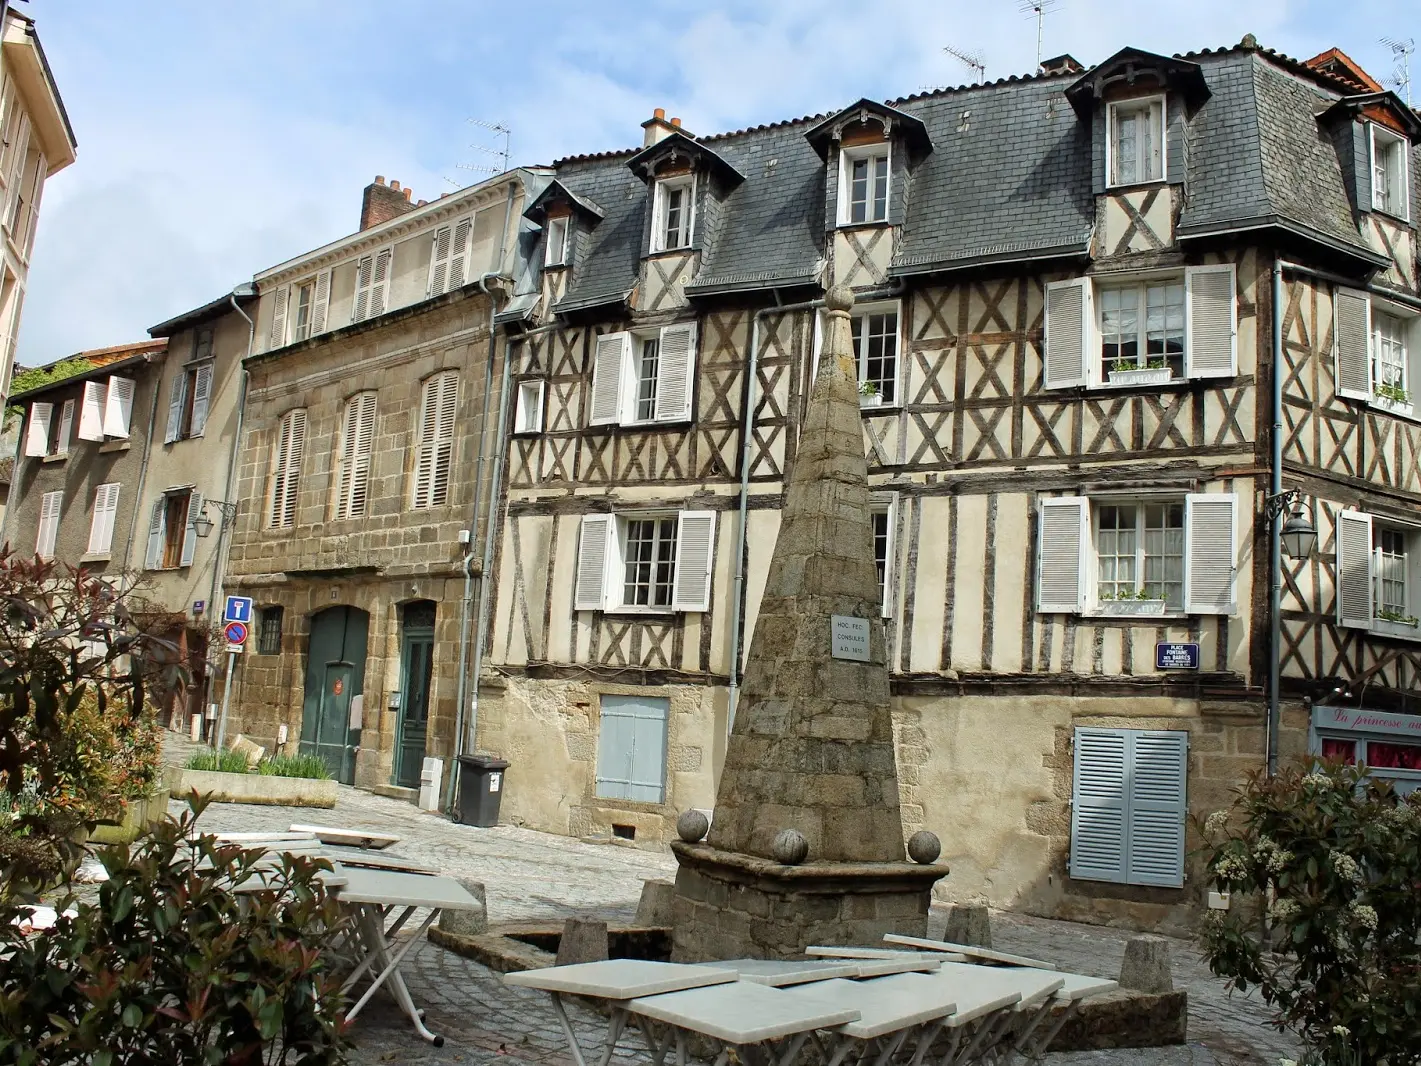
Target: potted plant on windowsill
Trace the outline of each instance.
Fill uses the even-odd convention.
[[[865,380],[859,384],[860,404],[861,408],[875,408],[882,406],[883,398],[876,382]]]
[[[1152,359],[1143,367],[1133,360],[1120,358],[1114,361],[1109,372],[1109,384],[1114,385],[1143,386],[1169,383],[1172,376],[1171,369],[1163,358]]]
[[[1143,589],[1136,593],[1119,593],[1102,592],[1098,598],[1099,613],[1104,616],[1117,617],[1155,617],[1165,614],[1166,602],[1163,598],[1156,598],[1148,591]]]
[[[1373,394],[1376,405],[1389,411],[1410,415],[1413,411],[1409,391],[1399,385],[1382,382],[1374,386]]]
[[[1421,622],[1418,618],[1401,612],[1379,607],[1375,612],[1372,628],[1374,632],[1411,639],[1421,639],[1421,632],[1417,629]]]

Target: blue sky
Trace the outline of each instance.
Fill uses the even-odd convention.
[[[148,326],[221,295],[255,272],[355,230],[362,188],[378,173],[412,187],[418,200],[483,178],[457,164],[495,161],[469,146],[498,140],[467,121],[476,118],[510,125],[514,164],[545,163],[564,155],[640,145],[640,124],[659,105],[696,133],[711,133],[833,109],[860,97],[889,98],[972,79],[964,66],[941,51],[943,44],[984,53],[989,78],[1028,73],[1035,65],[1035,27],[1012,0],[738,0],[726,3],[548,0],[534,5],[462,0],[295,0],[241,5],[203,0],[153,0],[142,6],[103,0],[35,0],[17,5],[33,16],[77,133],[79,160],[47,185],[18,349],[19,362],[34,366],[86,348],[142,339]],[[1391,73],[1391,55],[1378,36],[1421,37],[1421,4],[1405,0],[1062,0],[1046,18],[1045,55],[1069,52],[1088,65],[1127,45],[1168,53],[1229,45],[1252,31],[1263,45],[1303,59],[1337,45],[1379,77]],[[1414,98],[1421,99],[1421,60],[1413,65]]]

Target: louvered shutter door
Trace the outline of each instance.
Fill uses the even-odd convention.
[[[1086,384],[1088,360],[1087,348],[1091,332],[1091,304],[1089,279],[1082,278],[1050,283],[1046,286],[1045,333],[1043,347],[1043,386],[1049,389],[1079,386]]]
[[[186,523],[181,551],[180,566],[191,566],[195,558],[196,542],[196,529],[195,522],[202,512],[203,504],[203,499],[200,493],[195,491],[190,494]]]
[[[302,409],[291,412],[291,429],[286,459],[281,518],[283,527],[294,526],[298,506],[300,469],[304,451],[304,440],[307,422],[306,410]]]
[[[601,703],[598,743],[596,793],[599,798],[616,799],[628,799],[632,765],[632,749],[634,741],[634,720],[622,708],[619,701],[603,695]]]
[[[603,610],[605,606],[608,562],[616,518],[611,514],[583,515],[580,531],[574,603],[576,610]]]
[[[104,409],[103,431],[105,435],[117,438],[125,438],[129,436],[129,431],[134,391],[134,379],[119,377],[109,377],[107,386]]]
[[[280,519],[284,488],[286,457],[289,450],[291,425],[289,418],[284,417],[279,426],[277,436],[274,444],[271,471],[271,485],[267,519],[267,528],[278,528],[281,524]]]
[[[310,322],[310,336],[314,336],[325,331],[328,312],[331,284],[331,270],[321,271],[317,276]]]
[[[1186,348],[1186,377],[1228,377],[1237,374],[1235,276],[1233,264],[1191,267],[1186,270],[1187,329]]]
[[[352,308],[352,322],[358,322],[368,317],[373,264],[374,260],[373,256],[365,256],[358,261],[356,269],[356,286]]]
[[[79,435],[81,439],[92,441],[103,441],[104,435],[105,390],[103,384],[97,381],[85,381],[80,411]]]
[[[663,698],[627,697],[626,719],[631,728],[631,758],[625,798],[633,801],[653,803],[663,803],[666,754],[667,717],[669,710],[669,701]]]
[[[1187,733],[1179,732],[1132,731],[1129,735],[1126,841],[1127,858],[1125,880],[1133,884],[1179,887],[1183,886],[1187,773]]]
[[[154,504],[150,522],[150,528],[145,557],[145,569],[152,570],[161,568],[165,534],[166,497],[160,495]]]
[[[1083,609],[1087,583],[1085,569],[1086,550],[1089,540],[1089,500],[1084,497],[1061,497],[1041,500],[1038,557],[1038,611],[1045,613],[1075,613]]]
[[[1343,397],[1366,400],[1371,398],[1370,336],[1371,330],[1370,301],[1364,293],[1348,290],[1337,290],[1335,297],[1335,373],[1337,394]]]
[[[448,277],[448,290],[460,289],[468,280],[468,261],[470,252],[469,245],[473,227],[473,219],[463,219],[455,224],[450,255]]]
[[[716,514],[712,511],[680,511],[678,517],[676,567],[674,581],[673,610],[705,612],[709,609],[713,564],[714,538]]]
[[[1371,515],[1351,510],[1338,511],[1336,522],[1336,579],[1337,621],[1340,626],[1356,628],[1369,628],[1373,618],[1373,532]]]
[[[48,559],[54,556],[58,525],[62,507],[63,491],[46,492],[42,497],[36,549],[36,554],[42,558]]]
[[[29,421],[26,434],[25,455],[31,457],[43,457],[47,455],[51,427],[53,407],[51,403],[36,402],[31,404]]]
[[[440,374],[433,476],[430,497],[432,506],[441,506],[447,503],[453,456],[455,422],[457,410],[458,375],[452,372]]]
[[[99,486],[96,492],[90,537],[87,549],[88,553],[95,554],[110,552],[115,525],[117,506],[121,487],[120,483],[108,483]]]
[[[392,249],[384,249],[377,253],[375,257],[370,295],[370,316],[374,317],[384,313],[388,304],[388,292],[392,279],[392,263],[393,253]]]
[[[283,286],[275,291],[273,297],[273,315],[269,339],[269,349],[273,350],[281,347],[285,344],[287,315],[290,296],[290,286]]]
[[[434,468],[438,395],[438,378],[432,378],[426,381],[423,389],[419,425],[419,436],[416,448],[415,479],[413,498],[413,508],[426,508],[430,506],[430,497]]]
[[[680,324],[662,328],[660,334],[658,374],[656,387],[655,416],[657,421],[685,421],[691,419],[691,408],[694,384],[696,346],[696,328],[694,324]]]
[[[1070,876],[1078,879],[1123,882],[1126,875],[1126,779],[1128,737],[1125,731],[1079,728],[1074,731],[1074,776],[1072,794],[1070,859]]]
[[[617,423],[620,413],[620,398],[624,367],[630,348],[630,335],[624,332],[605,334],[598,336],[595,347],[589,418],[589,425]]]
[[[431,260],[427,290],[427,295],[431,297],[439,295],[447,291],[449,276],[449,262],[452,233],[451,227],[445,226],[436,230],[431,249]]]
[[[185,406],[189,374],[185,370],[181,370],[175,377],[172,384],[169,408],[164,439],[164,443],[171,443],[180,439],[182,414]]]
[[[1231,494],[1191,494],[1186,497],[1185,536],[1185,607],[1187,612],[1201,614],[1234,614],[1236,521],[1237,499]]]
[[[194,437],[203,435],[208,414],[213,373],[213,364],[209,363],[197,367],[193,375],[193,403],[189,436]]]
[[[376,405],[376,392],[368,392],[361,395],[356,426],[356,436],[351,494],[350,513],[352,517],[365,515],[367,508],[370,466],[372,461]]]
[[[341,442],[335,513],[335,520],[343,520],[351,517],[351,495],[354,478],[357,441],[357,427],[359,415],[359,396],[353,398],[347,403],[341,429]]]
[[[64,402],[61,412],[56,446],[59,453],[67,453],[72,441],[73,428],[76,400],[72,398]]]

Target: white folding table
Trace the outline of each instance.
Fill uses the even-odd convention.
[[[883,935],[886,943],[916,950],[949,953],[998,964],[1046,970],[1056,970],[1054,966],[1046,962],[974,946],[891,933]]]
[[[1112,991],[1118,987],[1117,981],[1064,972],[1052,975],[1063,978],[1063,984],[1050,999],[1043,1001],[1012,1037],[1011,1054],[1021,1055],[1030,1062],[1039,1062],[1063,1026],[1079,1011],[1081,1003],[1089,997]],[[1061,1012],[1048,1022],[1046,1021],[1059,1006]],[[1009,1063],[1010,1054],[1004,1058]]]
[[[860,981],[837,979],[786,989],[790,995],[859,1010],[860,1018],[822,1034],[812,1034],[824,1066],[841,1066],[851,1054],[857,1066],[865,1066],[873,1055],[873,1066],[888,1066],[913,1036],[919,1034],[923,1027],[952,1015],[956,1010],[956,1003],[946,985],[916,973],[900,974]]]
[[[1064,977],[1056,972],[945,962],[937,972],[926,976],[927,980],[936,982],[957,1001],[957,1010],[922,1035],[911,1066],[920,1066],[926,1057],[935,1058],[940,1066],[964,1066],[1000,1056],[1009,1037],[1031,1013],[1050,1000],[1064,985]],[[942,1039],[941,1050],[935,1050],[940,1035]]]
[[[391,834],[374,831],[303,824],[294,824],[289,827],[291,832],[316,837],[322,844],[333,845],[346,845],[368,849],[381,850],[399,842],[400,837]]]

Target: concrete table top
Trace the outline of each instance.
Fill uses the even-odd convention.
[[[402,857],[388,854],[384,852],[352,847],[334,846],[321,846],[317,854],[348,867],[362,867],[401,871],[426,875],[438,874],[439,870],[435,867]]]
[[[858,976],[858,965],[850,961],[839,962],[830,960],[782,960],[738,959],[720,962],[692,964],[699,967],[736,970],[740,980],[773,987],[782,987],[811,982],[824,982],[836,978],[848,978]]]
[[[1036,1005],[1064,986],[1062,975],[1049,971],[979,966],[970,964],[945,963],[937,973],[925,976],[927,980],[937,981],[955,996],[958,1011],[947,1021],[950,1026],[957,1026],[993,1011],[1007,1007],[1028,1008]]]
[[[940,967],[942,959],[936,958],[921,958],[906,956],[899,959],[886,958],[857,960],[855,978],[876,978],[884,976],[907,973],[926,973],[935,971]]]
[[[918,974],[900,974],[866,981],[830,980],[786,990],[789,995],[814,997],[820,1001],[859,1010],[860,1019],[841,1026],[840,1032],[851,1037],[868,1040],[953,1014],[957,1006],[947,986]]]
[[[973,958],[1010,965],[1047,970],[1056,970],[1054,966],[1046,962],[972,946],[889,933],[884,936],[885,942],[924,950],[958,954]]]
[[[785,990],[746,982],[736,982],[635,999],[627,1007],[633,1012],[683,1030],[694,1031],[735,1046],[749,1045],[821,1029],[834,1028],[859,1019],[860,1010],[815,998],[806,988],[800,996]]]
[[[805,949],[807,954],[814,957],[845,959],[888,961],[913,960],[917,962],[933,962],[952,961],[963,962],[967,961],[965,956],[931,952],[917,952],[908,950],[867,947],[811,946]]]
[[[1109,992],[1119,987],[1117,981],[1061,971],[1036,971],[1062,978],[1064,982],[1054,995],[1057,1000],[1070,1002]]]
[[[346,885],[337,893],[341,902],[450,910],[478,910],[483,905],[453,878],[389,870],[378,870],[337,865],[337,869],[346,879]]]
[[[337,845],[345,845],[380,850],[400,841],[400,837],[390,834],[383,833],[304,824],[294,824],[289,827],[291,832],[314,836],[324,844]]]
[[[552,992],[587,996],[612,1000],[627,1000],[734,982],[738,976],[734,969],[629,959],[608,960],[509,973],[503,978],[506,984]]]

